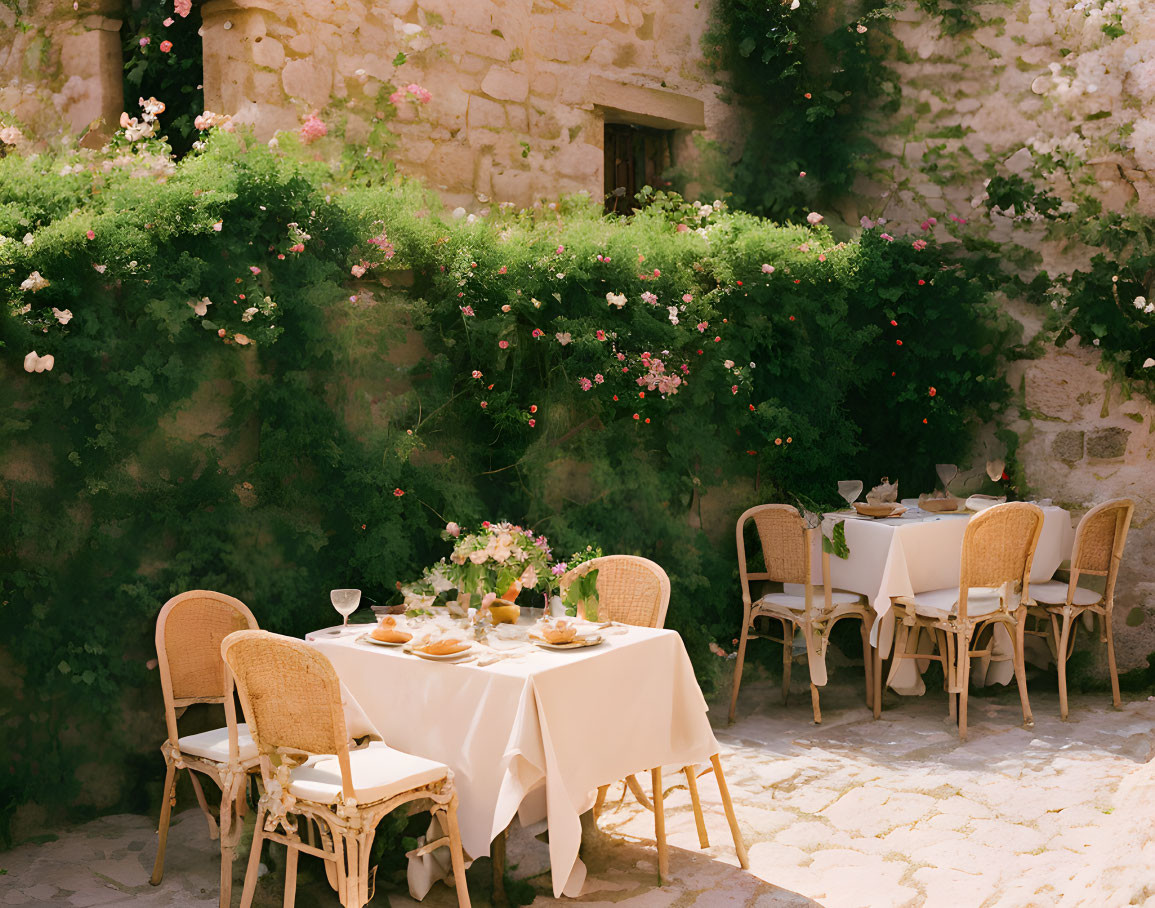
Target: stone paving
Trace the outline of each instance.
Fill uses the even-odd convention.
[[[1114,712],[1107,697],[1073,697],[1070,722],[1059,721],[1055,695],[1032,694],[1036,728],[1019,728],[1014,692],[972,699],[970,740],[960,743],[946,716],[944,695],[889,700],[881,721],[873,721],[851,687],[831,686],[823,695],[824,725],[811,725],[808,698],[801,696],[784,710],[768,685],[744,684],[738,723],[718,729],[728,779],[750,854],[750,872],[738,868],[713,779],[699,779],[712,847],[700,851],[684,786],[668,792],[667,827],[671,846],[670,879],[658,888],[652,816],[629,799],[612,799],[582,853],[590,873],[580,905],[632,908],[823,905],[832,908],[903,906],[1104,906],[1155,903],[1155,774],[1150,763],[1155,703],[1140,699]],[[0,904],[130,905],[134,908],[216,905],[217,857],[202,817],[194,808],[174,817],[164,881],[158,888],[148,885],[155,845],[154,820],[134,815],[111,816],[60,832],[57,840],[0,853]],[[535,907],[551,903],[546,845],[516,830],[509,846],[512,875],[535,887]],[[315,861],[303,858],[297,905],[337,905]],[[280,904],[280,869],[261,878],[256,905]],[[483,860],[469,873],[475,904],[487,904],[489,864]],[[383,882],[374,904],[416,908],[408,896]],[[448,908],[457,902],[448,888],[438,885],[422,904],[428,908]],[[245,847],[236,864],[235,900],[239,898]]]

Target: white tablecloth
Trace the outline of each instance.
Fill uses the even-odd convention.
[[[586,872],[578,856],[581,834],[580,814],[592,806],[597,787],[657,766],[681,766],[706,761],[719,749],[706,716],[707,708],[679,634],[670,630],[632,628],[589,650],[534,651],[519,661],[504,661],[485,666],[431,662],[398,650],[357,642],[355,636],[309,638],[331,660],[342,681],[389,746],[446,763],[452,769],[460,800],[459,815],[464,850],[474,858],[489,854],[490,844],[520,810],[523,824],[536,820],[534,798],[544,789],[544,815],[547,820],[554,895],[579,896]]]
[[[971,514],[929,514],[921,511],[920,516],[877,520],[845,518],[845,534],[850,553],[846,560],[830,556],[832,586],[865,595],[878,616],[871,637],[881,657],[889,655],[894,635],[894,623],[890,598],[958,586],[963,536]],[[1070,513],[1062,508],[1044,507],[1044,524],[1032,566],[1031,581],[1049,580],[1071,551],[1074,536]],[[922,694],[925,689],[912,660],[900,660],[893,668],[887,684],[901,693]],[[812,559],[812,583],[822,583],[818,540]],[[987,682],[1006,683],[1009,662],[988,675]],[[822,531],[829,536],[832,522],[847,517],[845,513],[826,514]]]

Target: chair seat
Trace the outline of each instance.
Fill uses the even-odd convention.
[[[805,599],[803,594],[790,592],[768,593],[758,600],[758,604],[773,605],[784,607],[793,611],[801,612],[805,610]],[[855,604],[861,601],[861,596],[854,593],[834,591],[831,598],[832,606]],[[819,611],[825,607],[825,601],[821,589],[815,589],[812,600],[812,608]]]
[[[917,615],[933,618],[943,618],[957,615],[959,592],[957,587],[918,593],[911,597],[903,597],[914,602],[914,610]],[[999,610],[1000,606],[999,589],[974,587],[969,590],[967,604],[967,613],[969,618],[981,617]]]
[[[1039,583],[1032,583],[1029,588],[1029,596],[1040,605],[1066,605],[1068,584],[1060,581],[1048,581]],[[1081,606],[1093,605],[1099,603],[1103,595],[1091,589],[1076,586],[1072,603]]]
[[[224,763],[229,762],[229,744],[227,726],[201,733],[180,737],[178,743],[179,750],[185,754]],[[247,725],[243,723],[237,725],[239,758],[243,762],[254,759],[258,756],[257,747],[251,736]]]
[[[374,803],[446,778],[450,769],[444,764],[396,750],[381,742],[372,742],[366,747],[349,752],[351,776],[355,796],[360,804]],[[335,803],[342,791],[340,767],[336,756],[314,756],[291,773],[290,793],[295,797],[325,804]]]

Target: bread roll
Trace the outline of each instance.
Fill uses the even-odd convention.
[[[371,637],[384,642],[395,643],[405,643],[412,639],[412,634],[398,629],[392,625],[387,626],[383,623],[372,631]]]
[[[417,648],[423,652],[430,655],[445,655],[462,652],[469,648],[470,644],[468,642],[457,639],[444,639],[433,641]]]

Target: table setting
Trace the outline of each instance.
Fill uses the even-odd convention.
[[[554,895],[580,896],[587,872],[579,857],[582,814],[593,806],[599,787],[657,766],[690,766],[708,761],[720,751],[707,718],[707,707],[680,635],[671,630],[619,624],[597,618],[596,578],[551,596],[561,572],[552,568],[546,541],[506,524],[492,524],[468,535],[451,523],[446,531],[455,551],[403,590],[403,604],[375,609],[377,621],[314,631],[305,638],[331,661],[346,692],[355,700],[369,729],[349,729],[378,735],[391,747],[448,764],[460,797],[458,816],[464,848],[470,858],[483,857],[516,816],[523,826],[548,828]],[[420,899],[432,883],[430,862],[414,858],[409,867],[410,894]]]
[[[899,499],[897,483],[882,482],[867,493],[865,503],[856,502],[863,489],[862,481],[840,481],[837,490],[851,508],[821,514],[822,535],[814,540],[836,556],[829,559],[833,588],[863,594],[878,616],[870,634],[881,658],[889,655],[892,645],[905,646],[905,628],[896,628],[891,612],[891,598],[958,585],[963,535],[970,516],[1007,499],[1005,495],[969,494],[965,496],[951,494],[959,469],[953,464],[940,464],[935,467],[943,486],[917,498]],[[1036,502],[1044,512],[1044,524],[1031,569],[1032,582],[1049,580],[1071,552],[1074,536],[1070,512],[1045,500]],[[972,678],[976,684],[1007,683],[1013,676],[1010,659],[1011,643],[1003,628],[997,627],[993,655],[975,668]],[[886,684],[900,694],[921,695],[926,690],[919,672],[926,666],[910,660],[895,660]],[[986,465],[985,473],[992,482],[1004,475],[1004,462],[995,459]],[[818,557],[813,557],[812,583],[821,583]]]

